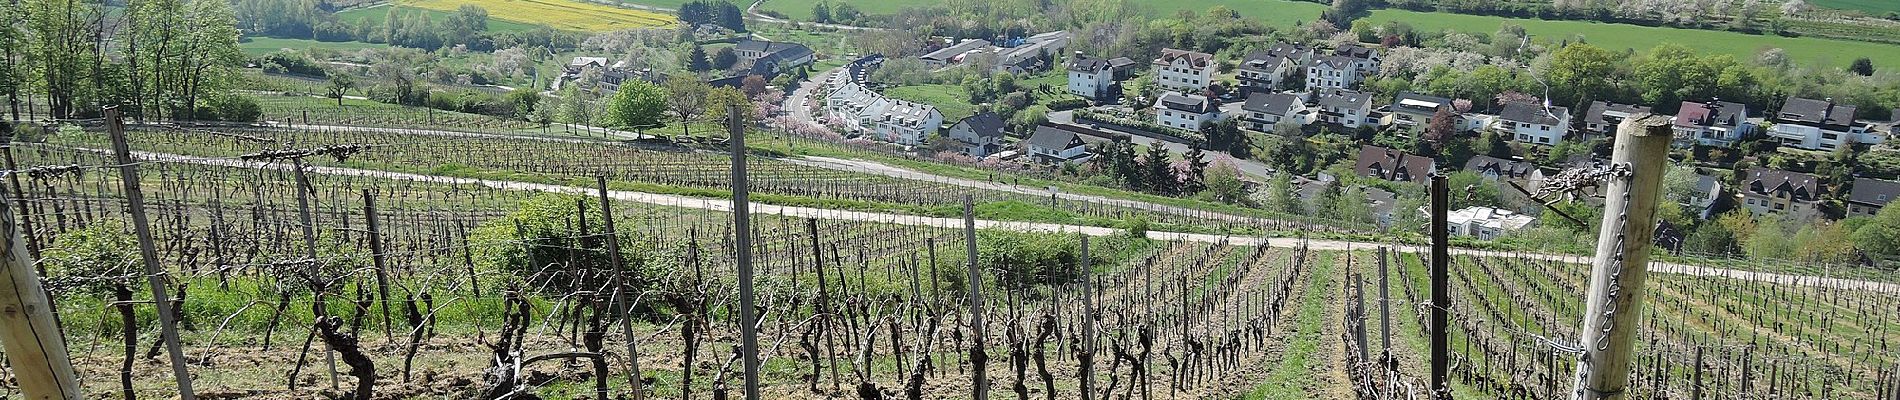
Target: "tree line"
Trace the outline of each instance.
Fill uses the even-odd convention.
[[[255,119],[258,113],[255,103],[231,93],[236,83],[236,70],[244,59],[237,47],[238,33],[229,3],[219,0],[163,0],[132,2],[122,9],[109,9],[102,4],[75,0],[27,0],[0,4],[0,50],[6,61],[0,69],[0,90],[4,90],[13,118],[23,119],[22,108],[40,104],[55,118],[96,117],[104,106],[123,105],[127,116],[142,119]]]

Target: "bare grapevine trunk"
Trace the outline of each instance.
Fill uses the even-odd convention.
[[[349,374],[357,378],[357,382],[352,398],[356,400],[368,400],[372,398],[376,377],[374,363],[360,351],[356,334],[340,332],[343,322],[340,317],[330,316],[319,319],[317,327],[325,343],[338,352],[345,364],[351,368]]]
[[[124,400],[135,400],[132,370],[134,363],[134,357],[138,346],[136,317],[133,308],[133,294],[129,287],[123,284],[114,284],[116,307],[120,314],[125,356],[120,368],[120,382]]]

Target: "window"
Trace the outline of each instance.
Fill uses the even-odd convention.
[[[1550,130],[1550,126],[1543,126],[1541,125],[1539,126],[1542,131],[1548,131]]]
[[[1785,210],[1786,208],[1786,204],[1775,204],[1774,206],[1774,210],[1779,211]]]
[[[1521,141],[1529,141],[1529,135],[1523,134],[1519,134],[1518,136],[1518,140]]]
[[[1551,142],[1550,138],[1546,137],[1538,137],[1538,142],[1542,144],[1547,144],[1551,143]]]

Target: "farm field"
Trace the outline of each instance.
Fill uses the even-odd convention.
[[[1374,23],[1401,21],[1422,30],[1439,30],[1450,29],[1475,33],[1493,33],[1504,23],[1521,25],[1537,40],[1553,42],[1580,37],[1589,43],[1613,50],[1629,48],[1643,51],[1663,43],[1677,43],[1708,53],[1733,55],[1742,60],[1752,59],[1759,51],[1771,48],[1783,48],[1792,59],[1807,65],[1834,67],[1844,67],[1856,57],[1869,57],[1877,65],[1900,65],[1900,46],[1845,40],[1814,38],[1795,38],[1716,31],[1642,26],[1578,21],[1555,21],[1437,13],[1428,13],[1391,9],[1375,10],[1367,21]]]
[[[239,47],[245,54],[254,56],[267,54],[284,49],[302,49],[319,48],[343,50],[352,50],[370,48],[381,48],[387,45],[354,41],[338,42],[327,42],[304,39],[292,39],[265,37],[246,37],[244,41],[239,43]]]
[[[670,26],[676,23],[672,15],[657,12],[625,8],[579,0],[399,0],[396,5],[443,11],[453,11],[462,4],[475,4],[487,9],[492,19],[503,19],[530,25],[547,25],[556,29],[589,32],[601,32],[614,30]]]
[[[1814,0],[1809,3],[1817,7],[1845,10],[1860,10],[1876,16],[1891,12],[1900,12],[1900,2],[1889,1],[1885,0]]]
[[[381,3],[376,5],[348,9],[336,13],[337,18],[342,21],[351,22],[361,22],[366,20],[375,23],[379,23],[384,19],[391,8],[395,8],[399,15],[408,15],[412,13],[424,13],[432,22],[443,23],[455,10],[442,10],[407,6],[388,3]],[[487,22],[488,32],[510,32],[527,31],[536,28],[536,24],[512,21],[511,18],[521,18],[514,15],[498,15],[491,10],[490,17]]]

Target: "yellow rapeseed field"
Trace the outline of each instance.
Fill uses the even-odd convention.
[[[562,30],[596,32],[649,27],[668,26],[676,23],[676,19],[670,15],[656,12],[623,8],[576,0],[400,0],[399,4],[421,8],[448,11],[453,11],[464,4],[472,4],[482,7],[488,11],[490,18],[532,24],[543,24]]]

